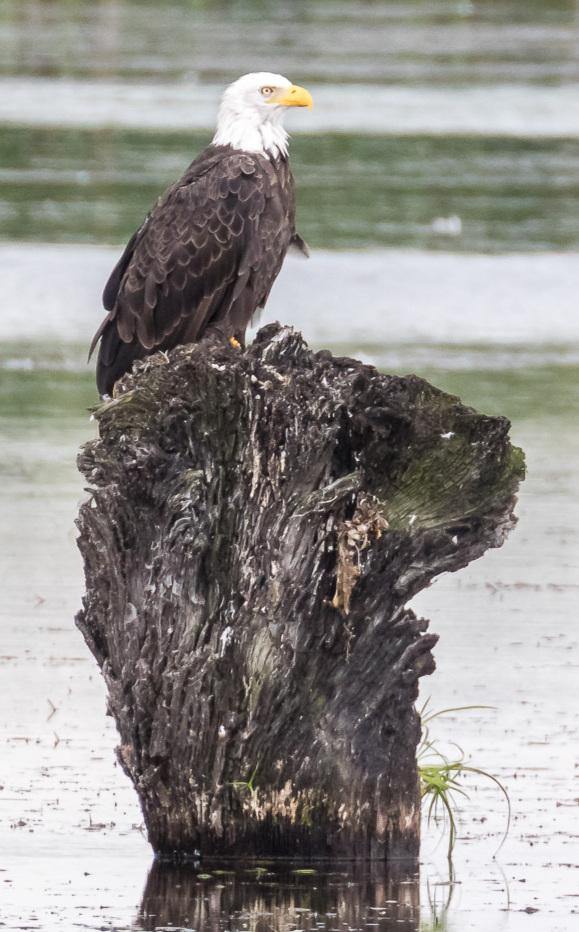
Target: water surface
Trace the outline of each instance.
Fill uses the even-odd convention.
[[[435,651],[438,671],[422,682],[422,697],[438,708],[477,704],[494,707],[439,718],[433,731],[448,753],[456,753],[450,742],[459,743],[473,764],[496,774],[506,785],[513,803],[513,827],[496,863],[493,859],[506,826],[505,806],[492,784],[479,780],[463,810],[456,857],[457,885],[450,885],[439,827],[425,825],[420,878],[405,877],[395,893],[391,874],[382,878],[381,887],[340,875],[333,893],[328,876],[301,875],[300,888],[277,886],[264,873],[257,891],[242,875],[225,878],[200,865],[179,876],[158,870],[144,887],[150,858],[135,795],[114,761],[115,727],[105,716],[104,686],[72,620],[82,593],[82,570],[74,539],[73,521],[83,486],[73,462],[78,445],[95,433],[85,408],[96,399],[91,373],[56,369],[39,346],[30,348],[29,363],[0,369],[1,419],[0,502],[4,708],[0,738],[11,760],[0,790],[0,864],[5,885],[2,918],[8,928],[62,929],[76,922],[91,929],[167,929],[169,920],[182,929],[244,929],[243,923],[286,929],[353,929],[434,928],[437,918],[451,930],[484,929],[491,923],[511,932],[529,928],[527,908],[538,909],[551,932],[573,929],[579,805],[574,751],[579,724],[575,699],[579,653],[575,627],[579,546],[579,448],[575,428],[579,406],[577,365],[543,363],[537,353],[516,370],[473,368],[477,347],[437,348],[417,371],[484,411],[509,415],[514,419],[513,438],[525,448],[530,471],[517,508],[521,521],[505,546],[458,573],[441,579],[414,601],[416,609],[432,619],[431,629],[442,635]],[[388,358],[389,346],[366,347],[370,358]]]
[[[291,159],[298,190],[298,220],[301,233],[313,247],[330,248],[407,247],[440,251],[489,252],[571,250],[579,248],[579,139],[546,140],[434,136],[385,136],[344,133],[298,136],[291,142]],[[92,243],[121,243],[130,237],[163,190],[180,176],[190,162],[210,142],[210,133],[152,133],[123,130],[89,131],[77,129],[5,128],[0,135],[0,241],[34,241]]]
[[[0,610],[2,683],[0,806],[0,920],[6,929],[172,929],[335,932],[445,929],[570,932],[577,925],[578,807],[577,734],[579,507],[579,328],[576,305],[579,282],[578,18],[576,1],[418,0],[411,2],[222,0],[158,3],[129,0],[0,0],[0,275],[3,286],[0,340]],[[518,503],[519,524],[505,545],[457,574],[441,578],[413,602],[441,638],[435,650],[438,671],[422,682],[421,699],[436,709],[467,705],[489,706],[436,719],[431,732],[441,748],[497,775],[509,791],[514,811],[510,835],[495,859],[506,825],[505,803],[491,782],[470,781],[471,800],[463,800],[454,876],[448,872],[442,826],[424,824],[420,872],[351,866],[193,865],[179,870],[152,865],[135,794],[113,758],[117,740],[98,669],[72,622],[83,592],[82,566],[75,542],[74,518],[85,491],[74,462],[79,446],[96,432],[86,409],[97,400],[85,349],[102,316],[99,292],[124,243],[165,186],[175,179],[210,139],[219,89],[240,74],[268,67],[315,88],[316,110],[293,120],[292,161],[298,185],[300,231],[315,249],[310,263],[288,260],[263,319],[280,319],[301,329],[312,345],[362,357],[394,373],[416,372],[482,411],[511,417],[513,439],[526,450],[529,472]]]
[[[58,0],[2,0],[0,7],[0,74],[63,77],[166,79],[222,83],[250,70],[272,70],[300,74],[300,80],[421,84],[462,84],[469,82],[557,84],[579,80],[576,0],[529,0],[525,3],[509,0],[412,0],[408,2],[366,2],[359,0],[170,0],[161,6],[154,0]]]

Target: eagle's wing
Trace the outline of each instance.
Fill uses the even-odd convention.
[[[262,219],[268,202],[274,194],[275,173],[251,155],[215,147],[206,151],[159,201],[129,243],[111,275],[104,291],[103,301],[109,313],[92,345],[101,339],[99,355],[100,383],[111,382],[105,371],[116,380],[134,359],[160,348],[198,340],[211,321],[228,309],[253,277],[266,278],[269,287],[279,268],[279,236],[268,236],[269,223]],[[261,296],[257,294],[255,306],[246,308],[250,318]],[[293,230],[287,229],[284,255]]]

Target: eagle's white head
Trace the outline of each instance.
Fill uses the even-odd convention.
[[[263,72],[244,75],[226,89],[221,101],[213,144],[225,145],[251,152],[258,152],[274,158],[278,155],[287,155],[288,135],[282,124],[286,109],[291,106],[307,107],[311,110],[313,105],[312,98],[307,90],[291,83],[288,79],[278,74]]]

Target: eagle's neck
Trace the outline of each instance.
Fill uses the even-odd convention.
[[[266,120],[261,119],[257,112],[238,111],[232,106],[230,101],[224,101],[220,107],[215,135],[212,141],[214,145],[228,145],[249,152],[259,153],[271,158],[275,158],[288,155],[288,135],[282,124],[284,112],[281,108],[273,109]]]

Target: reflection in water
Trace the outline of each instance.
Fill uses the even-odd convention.
[[[419,876],[415,865],[395,865],[389,869],[383,864],[351,864],[347,862],[322,866],[309,864],[301,868],[297,863],[257,862],[252,866],[227,861],[204,863],[177,865],[154,862],[149,874],[138,918],[134,927],[145,930],[155,930],[167,927],[193,929],[197,932],[247,932],[342,932],[346,929],[385,932],[416,932],[419,928]]]

